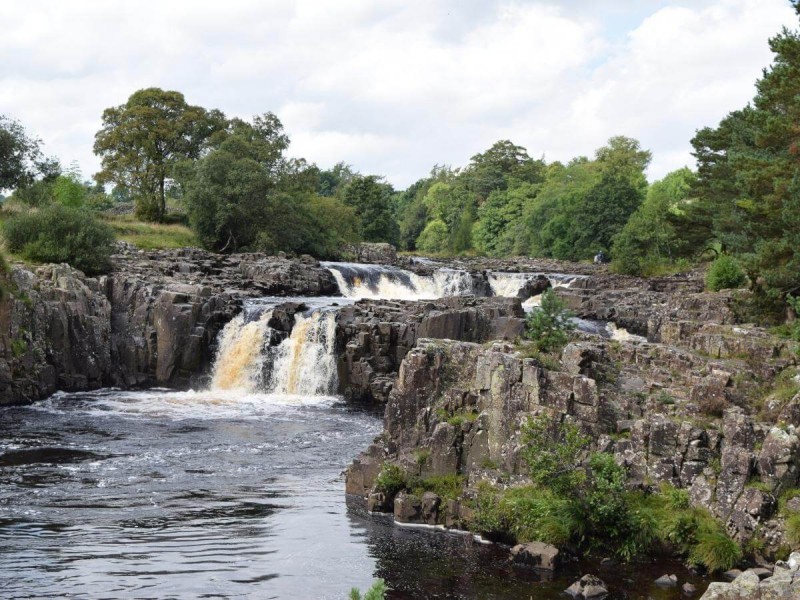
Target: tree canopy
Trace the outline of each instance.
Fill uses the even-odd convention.
[[[102,170],[95,175],[99,183],[114,183],[131,191],[136,201],[137,215],[146,220],[162,221],[166,213],[166,190],[169,180],[174,177],[176,165],[182,160],[198,159],[212,134],[224,128],[226,122],[222,113],[214,110],[208,111],[198,106],[188,105],[182,93],[175,91],[165,91],[158,88],[146,88],[131,95],[125,104],[107,109],[102,114],[103,125],[95,137],[94,151],[101,157]],[[270,123],[266,122],[262,126],[269,130]],[[255,124],[256,129],[263,124]]]

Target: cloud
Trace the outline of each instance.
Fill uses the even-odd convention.
[[[635,136],[654,153],[651,178],[692,161],[687,143],[697,128],[714,123],[753,96],[753,82],[770,60],[766,40],[784,25],[796,25],[796,16],[785,0],[613,1],[604,4],[582,0],[553,1],[407,0],[299,0],[295,2],[248,0],[185,3],[145,0],[135,3],[83,0],[59,3],[31,0],[0,5],[4,33],[0,40],[0,112],[17,117],[67,164],[76,159],[88,175],[99,166],[90,148],[104,108],[122,103],[136,89],[153,85],[182,91],[190,102],[245,117],[271,110],[281,117],[292,140],[291,152],[326,167],[342,159],[362,172],[382,174],[400,188],[411,183],[437,163],[460,165],[498,139],[508,138],[528,148],[532,155],[564,160],[578,154],[590,154],[612,134]]]

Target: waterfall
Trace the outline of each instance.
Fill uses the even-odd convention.
[[[337,381],[336,362],[334,351],[336,322],[334,311],[317,311],[308,316],[296,315],[291,335],[278,346],[274,360],[270,385],[270,392],[281,394],[310,396],[335,394]]]
[[[257,320],[246,322],[246,312],[239,315],[227,324],[222,332],[218,351],[213,370],[211,389],[220,390],[238,389],[253,392],[260,388],[265,356],[265,347],[269,342],[272,331],[268,324],[273,311],[264,311]]]
[[[222,331],[219,347],[213,369],[211,390],[236,390],[248,393],[260,393],[311,396],[329,395],[335,393],[337,384],[335,350],[335,313],[331,311],[317,310],[308,315],[296,314],[294,326],[289,336],[276,346],[269,346],[274,332],[269,326],[272,310],[264,311],[256,319],[248,321],[247,316],[251,311],[246,307],[244,312],[228,323]]]
[[[528,273],[506,272],[488,272],[488,280],[494,296],[514,297],[518,297],[519,293],[528,282],[541,276],[545,276],[549,280],[550,284],[553,288],[560,287],[568,287],[575,281],[584,277],[579,275],[556,273]]]
[[[473,293],[472,279],[467,271],[445,268],[438,269],[430,276],[425,276],[391,266],[353,263],[340,263],[328,262],[322,264],[332,273],[343,295],[350,298],[356,298],[410,300],[427,300],[450,296],[461,296]]]

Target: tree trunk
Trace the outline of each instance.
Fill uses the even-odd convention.
[[[165,217],[166,210],[165,195],[165,178],[163,175],[160,179],[159,188],[159,203],[158,218],[158,222],[163,222]]]

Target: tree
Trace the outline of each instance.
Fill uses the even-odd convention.
[[[528,314],[525,325],[525,337],[533,341],[538,350],[545,352],[553,351],[565,345],[569,339],[569,333],[576,328],[570,319],[574,316],[571,312],[567,310],[565,304],[552,290],[548,289],[542,295],[540,308]]]
[[[698,179],[693,191],[698,198],[689,214],[697,218],[698,226],[687,233],[705,232],[708,244],[715,243],[724,252],[728,252],[741,262],[758,296],[771,299],[777,307],[783,305],[783,297],[800,289],[800,237],[798,233],[800,200],[800,33],[785,28],[768,43],[775,56],[773,64],[756,84],[757,92],[752,104],[728,115],[717,127],[701,129],[692,141],[698,164]]]
[[[692,201],[690,197],[692,186],[696,179],[695,174],[686,167],[670,173],[649,187],[645,201],[632,215],[621,231],[614,239],[611,253],[614,268],[620,272],[635,275],[652,275],[678,258],[699,253],[698,247],[689,243],[681,236],[686,219],[686,211]]]
[[[518,146],[507,140],[500,140],[494,144],[486,151],[473,156],[470,164],[463,175],[465,186],[477,195],[479,205],[493,190],[503,190],[507,188],[510,177],[531,183],[538,183],[543,179],[545,167],[544,161],[531,159],[525,148]]]
[[[346,205],[353,207],[360,220],[359,227],[359,235],[364,241],[373,242],[387,242],[396,244],[399,236],[398,227],[392,214],[391,198],[393,191],[390,185],[382,182],[378,177],[357,175],[343,188],[342,199]]]
[[[421,233],[416,241],[416,248],[424,252],[435,254],[443,253],[447,250],[449,233],[446,224],[438,219],[429,222]]]
[[[56,159],[44,157],[41,151],[41,143],[39,139],[30,137],[19,122],[4,115],[0,115],[0,189],[18,189],[31,184],[39,177],[50,181],[60,173],[60,165]]]
[[[182,94],[175,91],[165,91],[158,88],[146,88],[133,93],[125,104],[104,110],[103,125],[95,137],[94,152],[101,157],[102,170],[95,177],[100,184],[110,182],[134,192],[137,215],[147,220],[162,221],[166,213],[166,190],[168,180],[173,177],[176,164],[183,160],[199,158],[210,136],[223,128],[226,123],[222,113],[187,104]]]

